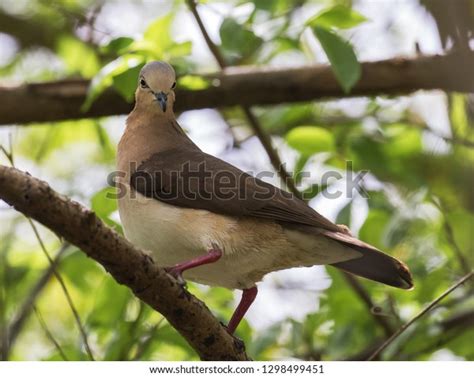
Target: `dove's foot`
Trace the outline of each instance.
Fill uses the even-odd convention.
[[[185,281],[182,275],[185,271],[202,265],[213,263],[220,259],[222,255],[222,251],[220,249],[217,245],[213,244],[213,249],[209,250],[207,254],[194,258],[188,261],[177,264],[175,266],[164,269],[170,274],[177,279],[180,284],[185,285]]]
[[[353,236],[348,226],[347,226],[343,224],[337,224],[337,225],[340,229],[341,232],[346,234],[352,237]]]

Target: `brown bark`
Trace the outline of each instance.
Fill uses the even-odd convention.
[[[91,211],[51,189],[48,184],[16,169],[0,165],[0,198],[19,211],[43,224],[66,240],[82,249],[87,255],[98,262],[114,277],[116,281],[129,287],[137,297],[165,316],[172,326],[176,328],[180,333],[196,351],[203,360],[248,360],[243,343],[232,337],[210,312],[206,305],[192,295],[161,268],[155,265],[152,259],[108,227]]]
[[[334,76],[330,67],[326,65],[313,66],[287,69],[249,67],[245,68],[229,68],[220,73],[209,75],[214,85],[199,91],[177,90],[176,111],[241,105],[245,106],[264,105],[346,97]],[[383,61],[362,63],[362,77],[349,96],[393,95],[405,94],[418,90],[427,90],[438,89],[446,91],[474,92],[474,76],[471,71],[474,64],[474,51],[453,53],[445,56],[427,56],[410,59],[399,58]],[[89,82],[85,80],[70,80],[49,83],[27,84],[15,87],[0,87],[0,124],[40,122],[124,114],[130,111],[132,104],[127,103],[113,90],[106,91],[92,106],[87,112],[81,112],[81,106],[84,102]]]

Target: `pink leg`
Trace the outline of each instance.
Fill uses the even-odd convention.
[[[241,300],[232,317],[227,327],[228,333],[233,334],[236,329],[249,308],[257,296],[258,290],[256,286],[253,287],[248,289],[244,289],[243,291]]]
[[[209,250],[207,254],[197,257],[188,261],[177,264],[171,268],[167,268],[167,272],[171,274],[181,281],[183,280],[182,277],[183,272],[189,269],[197,267],[203,265],[213,263],[220,259],[222,255],[222,251],[217,247],[213,245],[213,249]]]

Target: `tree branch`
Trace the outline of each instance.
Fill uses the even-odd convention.
[[[87,333],[74,303],[64,280],[54,265],[54,261],[49,254],[39,233],[36,226],[32,220],[28,217],[28,222],[29,222],[44,254],[51,266],[53,266],[53,274],[58,282],[64,294],[67,303],[70,308],[84,343],[85,349],[91,361],[95,361],[91,348],[89,344]]]
[[[471,271],[470,273],[466,275],[432,302],[425,308],[408,322],[402,326],[376,350],[372,354],[367,360],[370,361],[375,359],[397,338],[404,332],[414,323],[423,316],[430,311],[441,301],[452,292],[467,281],[474,276],[474,272]]]
[[[197,9],[195,0],[186,0],[187,5],[197,23],[205,42],[212,54],[216,60],[220,68],[223,69],[227,67],[226,61],[218,46],[214,44],[214,43],[210,37]]]
[[[287,103],[354,96],[389,95],[405,94],[418,90],[440,89],[445,91],[474,92],[474,76],[471,72],[471,68],[474,64],[474,51],[453,53],[445,56],[427,56],[410,59],[400,58],[376,62],[362,63],[362,77],[349,95],[345,94],[336,80],[329,65],[318,65],[298,68],[284,69],[252,67],[228,68],[221,72],[205,76],[213,83],[209,88],[196,91],[177,89],[176,111],[180,111],[241,105],[246,106]],[[92,106],[88,111],[82,112],[81,107],[85,100],[89,84],[89,80],[68,80],[46,83],[28,84],[12,87],[0,87],[0,124],[41,122],[125,114],[132,109],[133,105],[126,102],[112,89],[106,91]]]
[[[69,361],[69,360],[66,355],[59,343],[55,338],[51,331],[47,325],[41,313],[38,308],[34,305],[33,309],[36,315],[38,321],[45,334],[47,337],[54,345],[59,354],[64,361]]]
[[[466,310],[456,314],[444,320],[440,323],[444,331],[448,331],[454,328],[461,327],[465,329],[469,327],[474,327],[474,310]]]
[[[156,266],[150,257],[108,227],[91,211],[52,190],[46,183],[16,169],[0,165],[0,198],[19,211],[41,223],[84,251],[87,255],[98,262],[120,283],[128,286],[136,296],[166,317],[170,324],[177,329],[203,360],[248,360],[243,343],[232,337],[216,319],[205,305],[186,290],[162,268]]]
[[[415,352],[405,356],[404,360],[417,360],[416,356],[439,349],[442,345],[446,344],[457,337],[461,334],[465,333],[474,327],[474,310],[469,310],[454,315],[437,323],[437,324],[441,329],[439,336],[434,339],[434,341],[430,338],[429,342],[425,342],[425,346],[421,349],[416,350]],[[367,347],[361,351],[354,354],[345,359],[347,361],[362,361],[366,360],[382,345],[385,340],[380,338],[378,338]],[[380,353],[377,358],[377,361],[380,357]]]

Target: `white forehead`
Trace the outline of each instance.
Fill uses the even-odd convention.
[[[144,66],[140,72],[140,76],[143,76],[147,80],[159,80],[168,79],[175,82],[175,72],[172,66],[165,62],[159,61],[154,61],[149,63]]]

